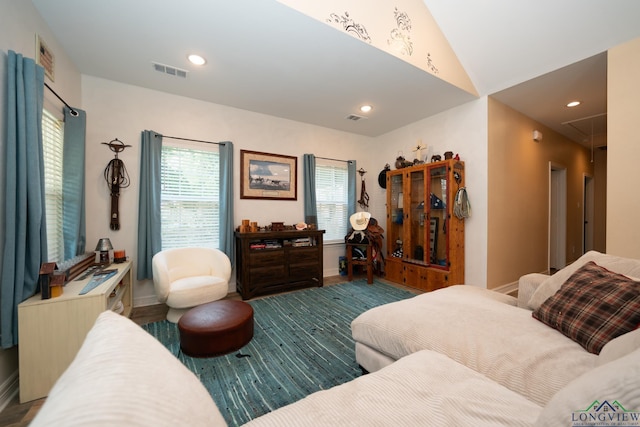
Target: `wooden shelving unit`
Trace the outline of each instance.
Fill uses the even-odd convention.
[[[117,268],[117,274],[84,295],[78,295],[89,281],[90,277],[83,280],[71,280],[65,286],[62,295],[52,299],[41,299],[41,295],[37,294],[21,303],[18,307],[20,397],[22,403],[47,396],[52,386],[72,361],[98,316],[103,311],[114,309],[120,300],[123,304],[123,315],[129,317],[132,310],[132,296],[133,270],[131,260],[123,263],[109,265],[109,269]]]
[[[385,259],[386,279],[425,291],[430,291],[448,286],[464,283],[464,220],[456,217],[453,213],[454,198],[458,190],[464,186],[464,162],[456,160],[445,160],[391,171],[387,173],[387,255]]]

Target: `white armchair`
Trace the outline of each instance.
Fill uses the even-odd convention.
[[[231,264],[229,258],[221,250],[206,248],[176,248],[162,251],[157,253],[152,260],[153,279],[155,291],[159,302],[166,303],[169,307],[166,320],[176,323],[184,313],[193,307],[206,303],[224,298],[228,293],[228,284],[231,274]]]

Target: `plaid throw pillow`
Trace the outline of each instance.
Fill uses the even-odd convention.
[[[598,354],[607,342],[638,327],[640,323],[640,283],[620,274],[609,271],[591,261],[585,264],[572,275],[553,296],[549,297],[541,306],[532,313],[534,318],[559,331],[579,344],[591,353]]]

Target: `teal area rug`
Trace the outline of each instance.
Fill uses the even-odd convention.
[[[350,324],[360,313],[379,305],[412,297],[413,293],[376,281],[370,286],[362,279],[346,283],[318,288],[311,288],[251,301],[254,311],[254,336],[251,342],[237,352],[221,357],[200,359],[187,356],[180,352],[178,326],[165,320],[144,325],[144,329],[154,336],[202,381],[230,426],[241,425],[259,416],[296,401],[314,392],[347,382],[359,376],[361,372],[355,360],[354,342],[351,335]]]

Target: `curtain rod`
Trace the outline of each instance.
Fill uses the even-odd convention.
[[[325,160],[329,160],[334,161],[348,163],[352,162],[354,160],[344,160],[329,158],[316,156],[316,158]]]
[[[156,136],[161,136],[164,138],[187,141],[194,142],[205,143],[210,144],[223,145],[223,143],[210,141],[201,140],[186,138],[179,137],[167,136],[156,133]]]
[[[47,88],[67,107],[69,108],[70,112],[70,113],[73,117],[77,117],[79,114],[77,111],[61,98],[45,81],[44,86]]]

